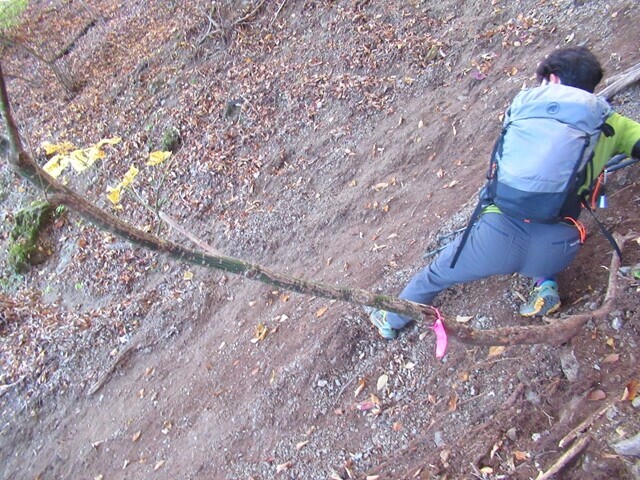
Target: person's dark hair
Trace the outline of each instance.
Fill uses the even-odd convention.
[[[592,52],[585,47],[570,47],[556,50],[540,63],[536,71],[537,76],[539,81],[546,79],[552,74],[557,75],[560,79],[562,84],[582,89],[587,91],[593,93],[597,85],[603,77],[603,70],[598,60]]]

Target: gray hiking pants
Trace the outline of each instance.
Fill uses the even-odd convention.
[[[494,275],[519,273],[533,278],[553,277],[568,266],[574,259],[581,246],[578,229],[574,226],[563,223],[549,224],[529,223],[498,213],[485,213],[476,221],[454,268],[449,267],[460,241],[460,236],[442,250],[432,263],[415,275],[401,293],[400,298],[424,304],[430,304],[436,295],[443,290],[453,285],[481,279]],[[386,318],[392,328],[400,329],[409,322],[408,318],[389,312]]]

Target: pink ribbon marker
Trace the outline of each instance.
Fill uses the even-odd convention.
[[[447,334],[445,330],[444,325],[442,321],[442,317],[438,309],[433,308],[434,314],[436,315],[436,319],[434,325],[430,327],[435,332],[436,336],[436,357],[441,359],[445,355],[448,342]]]

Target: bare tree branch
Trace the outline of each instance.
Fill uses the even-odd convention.
[[[431,322],[440,315],[435,308],[386,295],[376,294],[360,289],[328,285],[290,276],[238,259],[191,249],[142,231],[99,208],[46,173],[24,149],[10,109],[6,86],[0,64],[0,110],[6,126],[10,147],[9,162],[16,171],[48,195],[51,202],[64,205],[92,223],[137,245],[169,256],[180,261],[234,273],[284,289],[300,293],[349,302],[398,313],[419,321]],[[597,311],[572,316],[549,325],[518,327],[507,327],[490,330],[477,330],[452,320],[443,319],[446,331],[451,338],[463,343],[488,346],[496,345],[537,344],[541,343],[560,344],[575,336],[589,319],[604,317],[610,312],[617,293],[617,274],[620,262],[615,252],[612,256],[608,291],[603,304]],[[621,248],[632,235],[617,238]]]
[[[536,477],[536,480],[548,480],[552,478],[561,471],[587,447],[591,439],[589,436],[583,436],[570,448],[545,472]]]
[[[624,89],[636,82],[640,81],[640,63],[628,69],[624,72],[608,80],[612,83],[597,94],[605,99],[609,99],[611,98]]]

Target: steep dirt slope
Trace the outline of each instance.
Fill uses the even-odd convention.
[[[139,226],[188,243],[128,194],[116,211],[104,195],[134,163],[142,170],[134,186],[140,198],[172,215],[193,234],[225,253],[303,278],[395,294],[425,262],[422,255],[438,246],[437,237],[463,225],[467,208],[480,185],[504,107],[523,85],[532,85],[535,63],[557,46],[587,42],[600,57],[610,76],[638,62],[640,39],[629,2],[419,2],[337,1],[266,2],[254,12],[248,2],[188,3],[168,2],[37,2],[15,34],[52,54],[76,40],[60,62],[79,84],[77,95],[67,99],[46,69],[15,49],[3,52],[15,112],[36,156],[45,163],[40,143],[68,140],[81,147],[115,135],[123,137],[94,172],[67,176],[70,183],[104,207]],[[637,377],[637,284],[626,268],[620,273],[621,297],[617,310],[564,346],[515,346],[498,353],[453,343],[443,361],[436,360],[429,325],[413,325],[394,343],[380,340],[359,307],[286,292],[242,278],[185,265],[133,248],[70,215],[52,228],[55,254],[48,262],[3,287],[30,309],[3,327],[3,384],[12,385],[1,398],[3,425],[0,440],[2,478],[238,478],[534,478],[564,453],[557,442],[581,421],[621,395],[628,382]],[[478,329],[527,323],[514,315],[529,286],[526,279],[508,276],[453,289],[436,300],[446,315],[473,316],[469,323]],[[616,403],[592,428],[593,439],[581,460],[564,470],[565,478],[633,478],[633,461],[613,454],[612,444],[638,432],[637,410],[627,401]],[[606,287],[611,248],[595,233],[563,280],[563,314],[596,308]],[[637,228],[637,170],[627,169],[611,180],[611,208],[602,215],[607,225],[622,233]],[[37,196],[3,166],[3,243],[14,212]],[[179,129],[182,143],[170,162],[158,169],[144,166],[148,152],[159,148],[169,127]],[[616,97],[616,107],[637,120],[640,116],[637,86]],[[628,247],[625,268],[640,262],[636,243]],[[81,37],[74,38],[94,16],[97,20]]]

